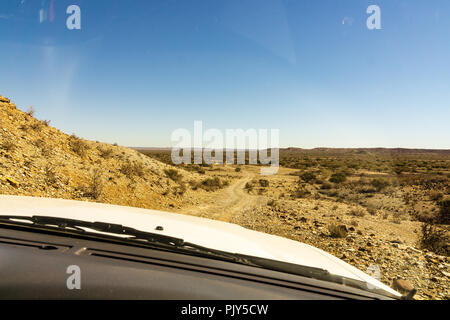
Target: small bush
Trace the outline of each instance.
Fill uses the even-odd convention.
[[[359,217],[364,217],[366,214],[366,210],[365,210],[362,208],[355,208],[350,210],[349,215]]]
[[[235,172],[240,172],[241,170],[240,166],[239,168],[238,166],[236,169],[235,167]]]
[[[7,140],[3,142],[0,146],[1,146],[1,150],[2,149],[9,152],[14,150],[16,147],[15,143],[14,143],[11,138],[11,140]]]
[[[381,179],[375,179],[371,181],[371,185],[379,192],[381,191],[390,185],[390,184],[387,180]]]
[[[98,147],[98,149],[100,156],[101,157],[105,159],[110,159],[113,155],[114,151],[110,148],[104,148]]]
[[[436,190],[430,190],[428,194],[430,200],[434,201],[438,201],[443,199],[443,194],[440,192]]]
[[[260,186],[264,188],[264,187],[268,187],[269,185],[269,181],[266,179],[260,179],[259,182]]]
[[[35,108],[34,110],[33,106],[30,106],[30,107],[26,113],[30,116],[33,117],[35,112]]]
[[[224,186],[220,179],[217,177],[213,177],[215,178],[208,178],[204,180],[200,183],[199,187],[207,191],[214,191],[219,189],[223,187]]]
[[[304,188],[299,187],[293,192],[292,196],[295,198],[306,198],[310,196],[311,194],[311,192]]]
[[[86,142],[74,135],[72,135],[69,140],[69,145],[74,153],[81,157],[85,157],[85,156],[87,152],[90,148],[88,144]]]
[[[44,125],[42,121],[38,120],[35,119],[31,125],[30,123],[30,128],[36,131],[39,131],[43,126]]]
[[[182,180],[182,176],[177,170],[173,169],[165,169],[164,172],[165,173],[167,177],[176,182],[178,182]]]
[[[305,172],[301,174],[300,177],[303,181],[309,183],[315,179],[316,179],[316,175],[312,172]]]
[[[320,189],[324,190],[328,190],[332,188],[332,184],[325,182],[321,185]]]
[[[432,224],[426,223],[422,225],[420,238],[419,241],[421,248],[430,250],[436,253],[449,256],[450,251],[448,245],[450,241],[449,236],[447,231],[440,229],[436,226]]]
[[[145,172],[144,171],[144,166],[140,163],[132,163],[128,162],[123,164],[119,171],[130,179],[132,179],[135,177],[140,177],[144,176]]]
[[[332,174],[329,180],[330,182],[337,183],[341,183],[345,182],[347,177],[346,176],[344,173],[336,173]]]
[[[88,185],[82,189],[83,193],[83,196],[96,200],[100,199],[101,196],[103,192],[103,186],[102,177],[100,169],[96,168],[91,173],[90,179]]]
[[[44,170],[45,174],[45,180],[47,185],[54,185],[57,181],[57,176],[54,170],[51,166],[47,165]]]
[[[439,212],[436,218],[437,222],[437,223],[446,224],[448,225],[450,222],[450,198],[448,198],[438,202],[439,208]]]

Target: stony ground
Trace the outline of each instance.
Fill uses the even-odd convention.
[[[208,167],[197,172],[185,170],[168,165],[125,147],[90,141],[66,134],[52,127],[46,122],[35,118],[32,110],[25,112],[20,110],[6,98],[0,96],[0,193],[5,194],[40,196],[93,201],[171,211],[205,217],[235,223],[248,228],[289,238],[307,243],[329,252],[368,273],[375,267],[380,269],[380,281],[392,286],[395,279],[407,280],[399,284],[407,289],[408,285],[418,289],[417,299],[450,299],[449,270],[449,258],[419,248],[418,239],[422,223],[415,220],[408,213],[412,206],[404,206],[405,190],[399,195],[395,190],[369,197],[356,198],[344,189],[337,192],[339,199],[333,198],[311,185],[305,187],[315,192],[306,197],[292,197],[298,190],[298,170],[280,168],[278,174],[262,178],[256,166],[219,166]],[[418,199],[420,190],[414,187],[406,193]],[[435,209],[427,201],[414,206]],[[335,229],[342,237],[335,238],[330,231]],[[369,214],[366,208],[374,208]]]

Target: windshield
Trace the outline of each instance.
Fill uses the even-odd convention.
[[[255,236],[242,243],[243,251],[254,253],[263,245],[265,257],[297,264],[302,261],[328,271],[334,262],[302,258],[296,252],[320,249],[405,295],[417,288],[416,299],[448,299],[450,295],[449,277],[450,133],[448,126],[450,118],[450,4],[447,0],[426,1],[384,0],[374,1],[215,0],[161,1],[3,0],[0,5],[0,195],[29,196],[94,202],[176,213],[180,219],[158,220],[159,233],[221,250],[232,246],[229,227],[197,229],[194,217],[207,218],[296,241],[299,248],[274,239],[261,241]],[[27,197],[9,207],[5,196],[0,201],[1,215],[50,216],[53,211],[32,211]],[[144,220],[133,220],[135,215],[113,211],[110,220],[92,215],[83,220],[109,222],[139,229]],[[78,211],[60,204],[51,205],[65,218],[80,219]]]

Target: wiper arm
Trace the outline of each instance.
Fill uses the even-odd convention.
[[[144,244],[148,244],[173,251],[229,261],[253,266],[257,265],[242,257],[226,252],[205,247],[184,241],[183,239],[139,230],[121,225],[103,222],[92,222],[74,219],[45,216],[18,216],[0,215],[0,222],[4,221],[23,226],[40,227],[60,231],[70,231],[77,234],[94,235],[102,238],[102,234],[94,234],[82,229],[85,228],[114,235],[128,236],[130,237],[114,237],[115,240]],[[21,220],[31,222],[31,224],[26,222],[18,222]]]
[[[44,216],[14,216],[0,215],[0,220],[6,220],[12,222],[18,220],[23,220],[31,222],[33,226],[49,227],[53,226],[61,230],[73,230],[82,233],[87,233],[83,228],[86,228],[101,232],[111,233],[112,234],[130,236],[122,239],[133,240],[142,240],[174,246],[183,246],[185,240],[169,236],[153,233],[141,231],[133,228],[111,223],[99,222],[91,222],[80,220],[64,218]]]

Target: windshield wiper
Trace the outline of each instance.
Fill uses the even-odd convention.
[[[28,227],[58,231],[58,232],[71,233],[78,235],[83,235],[112,240],[134,244],[155,246],[160,249],[166,249],[171,251],[180,252],[213,258],[227,261],[257,266],[244,258],[240,257],[233,254],[201,246],[187,242],[179,238],[139,230],[122,225],[103,222],[92,222],[74,219],[45,216],[18,216],[0,215],[0,222],[7,222],[11,224]],[[86,231],[84,228],[108,234],[109,235]]]

